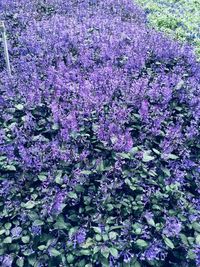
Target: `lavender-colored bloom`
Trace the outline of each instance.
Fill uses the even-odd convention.
[[[34,224],[31,228],[31,233],[32,231],[33,235],[37,235],[35,236],[40,235],[41,235],[41,230],[42,230],[41,226],[34,226]]]
[[[145,258],[150,261],[157,260],[159,260],[160,256],[160,254],[162,251],[162,249],[159,243],[155,243],[153,244],[146,250],[144,254],[145,254]]]
[[[200,266],[200,246],[199,245],[197,246],[196,247],[194,251],[196,256],[196,260],[195,258],[196,262],[196,265],[197,267]]]
[[[11,229],[11,233],[12,237],[19,237],[20,236],[22,232],[22,228],[18,226],[15,227]]]
[[[130,263],[132,258],[134,257],[134,255],[128,251],[124,251],[123,253],[122,251],[123,261],[126,263]]]
[[[62,211],[64,199],[65,199],[65,193],[62,192],[58,192],[55,197],[51,208],[51,213],[54,214],[58,214]]]
[[[2,266],[3,267],[11,267],[12,266],[13,258],[11,255],[6,255],[3,257]]]
[[[76,241],[79,245],[85,242],[86,238],[86,233],[85,229],[82,228],[78,230],[75,235],[75,239]]]
[[[181,230],[182,226],[181,222],[176,218],[174,217],[171,217],[167,218],[164,229],[163,230],[163,234],[164,234],[169,237],[173,236],[177,236]]]

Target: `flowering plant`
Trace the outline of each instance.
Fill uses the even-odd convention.
[[[200,66],[197,62],[191,47],[177,43],[147,27],[145,14],[132,1],[124,0],[86,0],[80,1],[46,0],[2,0],[0,6],[3,11],[0,18],[7,22],[13,72],[12,80],[7,76],[2,63],[0,86],[0,184],[0,217],[0,258],[2,266],[75,266],[79,267],[106,266],[199,266],[200,227],[199,175],[200,151],[199,131],[200,105]]]

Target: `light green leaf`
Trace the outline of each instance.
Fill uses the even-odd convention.
[[[27,235],[28,236],[24,236],[21,238],[23,243],[29,243],[30,239],[31,238]]]
[[[42,251],[46,249],[47,247],[45,245],[41,245],[37,247],[39,248],[38,249]]]
[[[10,237],[6,237],[3,242],[3,243],[8,244],[12,243],[12,238]]]
[[[149,162],[155,159],[154,158],[154,157],[150,155],[150,151],[145,151],[144,150],[143,155],[142,161],[145,162]]]
[[[50,249],[50,254],[51,256],[56,257],[60,255],[61,253],[57,250],[53,248]]]
[[[117,233],[113,231],[112,230],[109,234],[109,238],[112,240],[115,240],[118,234],[119,233]]]
[[[35,202],[33,201],[28,201],[28,202],[24,204],[24,207],[27,209],[31,209],[35,206]]]
[[[18,258],[16,262],[17,266],[22,267],[24,266],[24,258],[20,257],[21,258]]]
[[[170,239],[166,237],[164,239],[165,244],[169,247],[169,248],[174,249],[174,245]]]
[[[4,168],[5,170],[10,171],[16,171],[16,167],[13,165],[6,165]]]
[[[25,107],[21,104],[17,104],[16,106],[15,104],[15,108],[18,110],[23,110],[24,108]]]
[[[109,250],[112,256],[116,258],[118,257],[118,250],[116,248],[112,247],[113,248],[109,248]]]
[[[68,197],[69,197],[73,199],[77,199],[78,197],[76,193],[74,192],[70,192],[68,193]]]
[[[148,244],[145,240],[141,239],[138,239],[136,242],[137,246],[142,247],[147,247],[148,245]]]

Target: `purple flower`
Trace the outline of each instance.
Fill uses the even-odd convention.
[[[182,226],[181,222],[176,218],[174,217],[171,217],[167,218],[164,229],[163,230],[163,234],[164,234],[169,237],[173,236],[177,236],[181,230]]]
[[[85,242],[86,238],[86,233],[85,229],[81,228],[82,229],[79,229],[75,235],[75,239],[76,241],[79,245]]]
[[[146,250],[144,254],[146,259],[150,261],[157,260],[161,259],[160,258],[160,255],[163,250],[161,245],[160,242],[156,242],[154,243]]]
[[[40,235],[41,235],[41,230],[42,230],[41,226],[34,226],[34,224],[31,228],[31,233],[32,231],[33,235],[37,235],[35,236]]]
[[[20,236],[22,232],[22,228],[18,226],[15,227],[11,229],[11,233],[12,237],[19,237]]]

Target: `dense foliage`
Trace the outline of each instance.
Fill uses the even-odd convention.
[[[0,7],[2,11],[1,18],[5,20],[8,30],[13,76],[9,79],[1,61],[0,86],[0,217],[0,259],[2,266],[73,266],[77,267],[114,266],[186,266],[191,267],[200,265],[200,201],[199,197],[200,153],[199,125],[200,113],[200,66],[197,62],[191,48],[172,41],[147,27],[145,14],[129,0],[109,0],[105,1],[93,0],[29,0],[1,0]]]
[[[136,2],[140,4],[145,9],[148,16],[148,20],[151,24],[153,26],[162,31],[178,38],[179,40],[186,41],[194,45],[199,60],[200,58],[200,1],[194,0],[160,0],[162,1],[154,0],[136,0]]]

